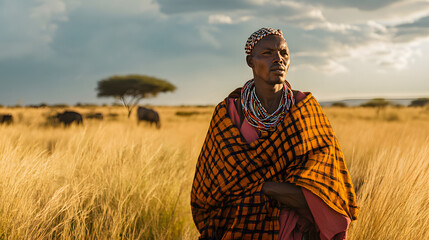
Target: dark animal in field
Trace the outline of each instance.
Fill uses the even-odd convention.
[[[0,124],[9,124],[13,123],[13,116],[9,114],[0,114]]]
[[[89,113],[84,116],[88,119],[94,119],[103,120],[104,118],[103,114],[101,113]]]
[[[119,116],[119,114],[115,113],[109,113],[107,116],[108,118],[113,120],[117,120]]]
[[[159,128],[161,127],[159,115],[156,111],[148,108],[142,107],[138,107],[137,112],[138,123],[141,121],[146,121],[150,123],[151,125],[154,123],[155,123],[157,128]]]
[[[64,126],[69,126],[74,122],[79,125],[79,124],[83,124],[83,120],[82,115],[76,112],[72,111],[66,111],[62,113],[58,113],[56,116],[56,120],[57,118],[59,122],[64,124]]]

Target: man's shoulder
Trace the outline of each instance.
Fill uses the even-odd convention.
[[[305,93],[298,90],[292,90],[294,95],[295,103],[297,103],[303,100],[307,95],[306,93],[305,95]]]
[[[229,98],[237,99],[235,98],[240,98],[241,96],[241,87],[239,88],[237,88],[233,91],[227,96],[227,100]]]

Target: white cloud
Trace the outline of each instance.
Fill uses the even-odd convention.
[[[114,15],[134,15],[146,13],[154,13],[159,14],[159,5],[156,1],[150,0],[102,0],[104,1],[96,0],[74,0],[79,6],[83,8],[88,9],[99,11],[107,13]]]
[[[296,26],[301,28],[305,30],[310,30],[321,29],[326,30],[332,32],[345,32],[351,30],[355,30],[358,28],[350,24],[332,22],[327,20],[323,13],[323,9],[317,6],[307,4],[300,2],[284,1],[280,1],[270,0],[270,4],[264,5],[264,6],[254,10],[254,15],[263,18],[267,18],[276,21],[282,19],[290,25]]]
[[[251,8],[263,4],[264,0],[233,0],[235,1],[227,0],[215,0],[217,1],[209,0],[156,0],[157,4],[159,4],[160,11],[166,14],[179,14],[186,13],[207,12],[230,11],[235,10],[239,10]]]
[[[270,2],[270,0],[248,0],[249,3],[257,5],[262,5],[266,4]]]
[[[30,19],[35,26],[38,30],[38,32],[47,43],[50,43],[54,34],[58,27],[58,21],[67,21],[66,9],[66,5],[63,1],[59,0],[40,0],[39,3],[41,4],[30,10]]]
[[[217,14],[219,15],[210,15],[208,20],[210,24],[232,24],[232,18],[226,15]]]
[[[346,61],[353,61],[354,58],[361,61],[372,62],[379,66],[379,70],[382,71],[387,68],[399,70],[405,69],[415,60],[415,56],[419,56],[420,52],[416,47],[408,44],[392,43],[388,43],[374,42],[365,46],[361,46],[357,48],[350,49],[349,54],[350,54]]]
[[[227,15],[220,14],[216,14],[214,15],[210,15],[208,19],[208,23],[211,24],[236,24],[245,22],[249,21],[252,17],[244,15],[245,16],[240,16],[238,15],[233,18]]]
[[[362,24],[368,21],[375,21],[383,24],[388,26],[401,24],[402,23],[412,22],[424,16],[429,14],[429,2],[417,1],[411,1],[407,1],[399,2],[395,4],[386,6],[375,11],[367,11],[359,9],[353,8],[345,8],[341,9],[328,7],[323,8],[323,12],[325,16],[329,21],[338,23],[355,24]]]
[[[53,18],[58,16],[60,20],[67,20],[67,18],[63,15],[66,11],[66,3],[60,0],[39,0],[39,5],[35,7],[31,10],[30,16],[35,19],[45,21],[49,21]]]
[[[386,0],[366,1],[344,0],[327,0],[323,1],[315,0],[303,0],[303,2],[326,7],[330,7],[338,9],[347,8],[354,8],[363,10],[368,11],[373,11],[378,9],[387,7],[393,5],[399,4],[403,2],[410,1],[416,1],[414,0]]]
[[[0,29],[2,29],[2,35],[0,35],[0,45],[2,49],[0,52],[0,59],[14,58],[26,56],[41,57],[45,57],[52,53],[49,46],[58,27],[59,22],[67,21],[67,11],[65,2],[60,0],[40,0],[35,3],[29,0],[21,1],[6,0],[0,3]]]
[[[336,31],[329,34],[329,29],[324,29],[326,37],[321,37],[320,28],[307,31],[306,35],[310,35],[309,39],[320,37],[319,41],[313,41],[317,45],[311,46],[305,39],[297,42],[303,42],[303,50],[295,54],[297,62],[293,65],[314,69],[326,73],[341,73],[347,71],[347,66],[354,62],[359,61],[363,63],[370,62],[381,71],[390,69],[401,70],[407,69],[410,65],[420,53],[418,44],[414,41],[397,41],[396,36],[398,33],[398,29],[385,26],[374,21],[368,21],[367,24],[355,25],[346,31]],[[425,22],[425,19],[409,26],[414,28]],[[424,34],[423,28],[418,33]],[[400,27],[408,27],[403,25]]]
[[[352,25],[348,24],[338,24],[326,21],[322,21],[320,22],[316,22],[309,24],[303,25],[302,28],[306,30],[322,29],[326,30],[330,32],[341,32],[346,33],[347,31],[354,30],[359,30],[359,27],[357,26]]]
[[[394,40],[396,42],[406,43],[409,42],[413,42],[421,40],[428,39],[429,37],[429,13],[428,15],[409,23],[400,24],[395,26],[389,27],[390,30],[395,33]]]
[[[213,35],[220,30],[216,29],[218,28],[210,27],[200,27],[199,30],[200,37],[202,40],[210,45],[215,48],[220,48],[221,46],[221,44],[216,37]]]
[[[379,32],[383,33],[387,33],[388,31],[387,27],[385,26],[384,25],[372,20],[371,20],[367,22],[367,25],[373,29]]]
[[[341,73],[347,72],[348,71],[346,67],[340,63],[336,61],[330,60],[328,60],[327,64],[326,64],[319,69],[317,70],[321,70],[324,72],[332,74]]]
[[[61,25],[69,20],[69,14],[76,11],[86,11],[113,16],[121,15],[126,16],[144,14],[158,14],[160,18],[163,17],[159,14],[158,5],[151,0],[108,0],[104,1],[94,0],[21,0],[2,0],[0,3],[0,29],[2,29],[2,34],[0,34],[0,60],[11,58],[28,57],[45,58],[54,53],[51,47],[51,45]]]
[[[237,22],[246,22],[250,20],[252,18],[249,16],[242,16],[240,17],[239,17]]]

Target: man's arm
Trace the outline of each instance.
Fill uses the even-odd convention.
[[[308,210],[309,208],[306,201],[305,197],[302,192],[301,188],[295,185],[290,183],[270,182],[265,182],[262,189],[263,192],[270,197],[271,197],[278,201],[282,206],[295,209],[304,209]]]

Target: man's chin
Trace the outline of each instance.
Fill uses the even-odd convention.
[[[274,85],[278,84],[282,84],[287,80],[284,78],[274,78],[276,79],[271,79],[269,82]]]

